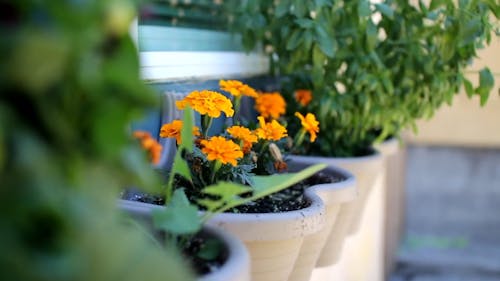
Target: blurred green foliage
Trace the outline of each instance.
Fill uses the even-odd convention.
[[[1,1],[0,51],[3,57],[0,66],[0,249],[0,280],[191,280],[186,267],[175,257],[176,253],[162,250],[134,225],[118,212],[116,199],[122,186],[133,185],[153,188],[159,186],[157,178],[139,147],[130,139],[127,127],[133,119],[156,106],[157,97],[139,78],[139,67],[136,48],[128,34],[130,24],[135,14],[135,3],[128,1],[102,0],[88,1],[68,0],[34,1]]]
[[[292,118],[295,110],[314,112],[320,122],[320,133],[317,141],[303,152],[308,154],[339,156],[353,156],[363,154],[371,144],[388,136],[397,136],[404,127],[415,126],[415,121],[420,118],[429,118],[443,103],[450,103],[462,85],[469,96],[480,95],[481,104],[485,103],[493,86],[493,76],[487,67],[478,73],[479,81],[475,87],[465,74],[465,68],[476,55],[477,50],[490,41],[494,31],[499,32],[500,5],[494,0],[441,0],[423,1],[389,0],[378,3],[371,3],[367,0],[347,1],[325,0],[304,1],[300,0],[285,0],[271,1],[261,0],[257,1],[227,1],[226,8],[234,16],[230,28],[243,36],[243,43],[248,51],[261,44],[271,58],[273,74],[286,77],[282,92],[288,97],[288,113]],[[313,89],[314,97],[308,108],[293,108],[293,90],[301,88]]]

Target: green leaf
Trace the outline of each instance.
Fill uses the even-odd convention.
[[[216,259],[224,248],[224,246],[223,242],[218,239],[213,238],[209,238],[202,244],[200,249],[199,250],[196,255],[200,258],[204,259],[205,260],[212,260]]]
[[[472,84],[469,80],[464,78],[463,80],[463,84],[467,95],[469,98],[473,96],[474,92],[474,89]]]
[[[306,14],[307,10],[307,8],[304,0],[294,0],[293,5],[293,9],[292,13],[296,16],[298,17],[302,17]]]
[[[496,19],[500,19],[500,4],[499,6],[496,2],[496,0],[486,0],[488,6],[491,12],[492,12]]]
[[[385,16],[391,19],[395,18],[394,17],[394,11],[389,5],[382,3],[377,3],[376,5],[375,3],[375,8]]]
[[[289,0],[281,0],[277,6],[275,12],[277,17],[279,18],[283,16],[289,12],[290,2]]]
[[[299,18],[301,19],[296,19],[295,22],[296,23],[301,27],[306,29],[311,28],[314,26],[314,21],[310,19],[304,18]]]
[[[253,190],[250,186],[246,186],[230,182],[219,182],[214,185],[207,186],[200,191],[204,194],[211,195],[197,201],[199,203],[206,207],[208,211],[213,213],[220,212],[221,208],[225,206],[234,206],[238,204],[242,199],[238,196],[245,193],[250,192]]]
[[[333,37],[330,37],[323,27],[319,25],[316,25],[315,28],[317,42],[319,47],[324,54],[329,57],[333,57],[335,53],[336,49],[336,45]]]
[[[324,64],[324,63],[327,58],[325,54],[322,50],[318,44],[316,44],[313,49],[313,66],[318,68],[322,68]]]
[[[437,20],[440,14],[440,11],[439,10],[435,10],[435,11],[430,12],[426,14],[426,18],[430,19],[431,20],[435,20],[433,21]]]
[[[193,118],[194,113],[192,109],[188,106],[184,109],[183,116],[183,125],[181,131],[181,139],[182,141],[179,147],[179,150],[185,149],[187,152],[192,153],[193,149],[193,134],[192,129],[194,125]]]
[[[188,165],[185,160],[186,159],[183,159],[181,154],[180,151],[175,154],[174,159],[174,160],[171,171],[172,175],[178,174],[190,181],[192,180],[190,169]]]
[[[200,205],[204,207],[210,212],[215,212],[219,209],[224,206],[224,202],[221,200],[215,200],[207,198],[203,199],[197,199],[196,202]]]
[[[482,28],[482,24],[480,19],[475,18],[466,22],[465,25],[461,31],[461,44],[465,45],[468,44],[473,43],[476,39],[476,38],[480,36]]]
[[[331,2],[331,0],[316,0],[314,1],[317,8],[320,8],[325,5],[329,5],[333,4]]]
[[[198,232],[201,228],[201,221],[198,215],[198,208],[190,203],[182,189],[175,190],[171,200],[166,208],[156,209],[153,212],[153,219],[155,227],[170,233],[178,235],[185,234],[192,234]]]
[[[366,46],[368,50],[373,50],[375,47],[377,43],[378,36],[377,32],[378,32],[377,28],[374,23],[370,20],[369,20],[367,25],[366,32]]]
[[[175,154],[173,163],[167,183],[165,191],[165,198],[167,205],[170,202],[173,190],[174,178],[176,174],[180,175],[187,179],[187,180],[192,181],[192,178],[189,166],[186,162],[182,157],[182,153],[185,152],[192,153],[194,144],[192,131],[193,125],[193,111],[188,105],[184,110],[183,122],[183,126],[181,132],[181,137],[182,141],[177,150]]]
[[[370,5],[369,1],[365,0],[358,0],[358,13],[359,17],[366,17],[370,16],[371,12],[370,9]]]
[[[302,33],[304,33],[300,30],[294,30],[287,42],[286,49],[289,50],[293,50],[297,48],[299,46],[303,39]]]
[[[311,176],[326,167],[326,164],[316,164],[296,173],[275,174],[266,176],[254,176],[253,179],[254,185],[252,186],[253,194],[250,196],[243,198],[234,196],[230,197],[226,195],[225,205],[216,211],[219,212],[223,212],[232,208],[258,199],[274,193],[286,188],[298,182]],[[234,193],[239,190],[243,191],[244,189],[249,187],[240,185],[240,187],[226,187]],[[219,183],[225,185],[239,185],[232,183]]]
[[[489,96],[489,94],[492,89],[494,85],[494,79],[492,74],[488,68],[484,68],[479,72],[480,80],[479,86],[476,90],[476,91],[480,96],[480,101],[481,107],[485,105]]]
[[[300,171],[301,172],[294,173],[276,174],[268,176],[254,176],[254,194],[251,201],[271,194],[286,188],[294,184],[311,176],[325,168],[328,165],[324,164],[316,164]]]
[[[420,10],[424,13],[428,13],[428,9],[426,5],[423,0],[419,0],[419,6]]]
[[[433,0],[430,2],[429,9],[430,10],[434,10],[439,7],[443,5],[447,5],[445,4],[449,1],[445,0]]]
[[[229,182],[220,182],[216,184],[208,186],[202,189],[202,193],[218,196],[219,196],[223,199],[229,199],[247,192],[252,191],[251,187],[238,184]]]

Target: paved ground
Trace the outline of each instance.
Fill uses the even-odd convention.
[[[414,147],[409,147],[408,156],[407,195],[407,234],[401,246],[395,272],[389,281],[500,281],[500,150],[432,147]]]

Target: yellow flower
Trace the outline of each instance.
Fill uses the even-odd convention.
[[[232,95],[236,97],[238,97],[242,95],[248,96],[256,98],[258,94],[257,93],[252,87],[248,86],[248,85],[236,80],[220,80],[219,83],[221,90],[228,92]]]
[[[301,120],[301,124],[304,130],[308,132],[310,135],[310,142],[314,142],[317,137],[317,133],[319,132],[319,123],[316,119],[315,115],[310,113],[307,113],[305,117],[300,113],[296,111],[295,116],[296,116]]]
[[[188,105],[196,111],[203,115],[207,114],[210,117],[216,118],[220,116],[221,112],[225,113],[227,117],[233,116],[234,112],[230,99],[219,93],[212,91],[205,90],[201,91],[194,91],[189,94],[182,100],[175,102],[178,109],[182,110]]]
[[[303,106],[305,106],[309,104],[312,99],[312,93],[310,90],[302,89],[298,89],[300,90],[296,90],[294,96],[297,102]]]
[[[160,130],[160,137],[167,138],[176,138],[176,143],[179,144],[181,143],[181,132],[183,124],[183,121],[179,120],[173,120],[171,123],[163,124]],[[199,128],[196,126],[194,126],[192,131],[194,136],[198,136],[200,135]]]
[[[270,121],[272,122],[266,123],[264,118],[263,116],[259,116],[258,118],[260,126],[261,127],[256,129],[256,133],[259,138],[267,140],[273,140],[277,141],[281,139],[282,138],[287,136],[287,131],[285,127],[284,127],[275,120]]]
[[[233,126],[229,128],[228,127],[227,131],[231,136],[244,142],[243,143],[242,147],[244,153],[248,153],[252,147],[252,143],[254,143],[258,141],[258,139],[256,135],[251,131],[247,128],[240,126]]]
[[[265,118],[270,118],[276,119],[280,117],[281,115],[285,113],[286,107],[286,103],[282,96],[276,92],[271,93],[262,93],[258,95],[255,101],[255,109]]]
[[[254,143],[257,142],[258,138],[257,137],[252,131],[245,127],[239,126],[233,126],[229,128],[228,127],[227,131],[232,137],[248,142]]]
[[[208,140],[201,140],[202,152],[206,154],[209,161],[219,160],[223,165],[229,163],[235,167],[237,164],[237,159],[241,158],[243,157],[243,153],[238,145],[232,141],[220,136],[215,136]]]
[[[158,164],[160,160],[162,148],[161,144],[159,144],[156,140],[151,137],[150,133],[143,131],[135,131],[133,134],[134,137],[140,140],[142,148],[147,151],[151,161],[154,164]]]

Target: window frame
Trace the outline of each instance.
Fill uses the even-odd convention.
[[[232,77],[242,78],[269,74],[270,64],[269,57],[261,52],[252,52],[248,53],[241,51],[139,51],[139,25],[137,17],[133,22],[130,31],[133,40],[136,44],[139,54],[141,79],[150,82],[160,82],[198,79],[226,79]]]

